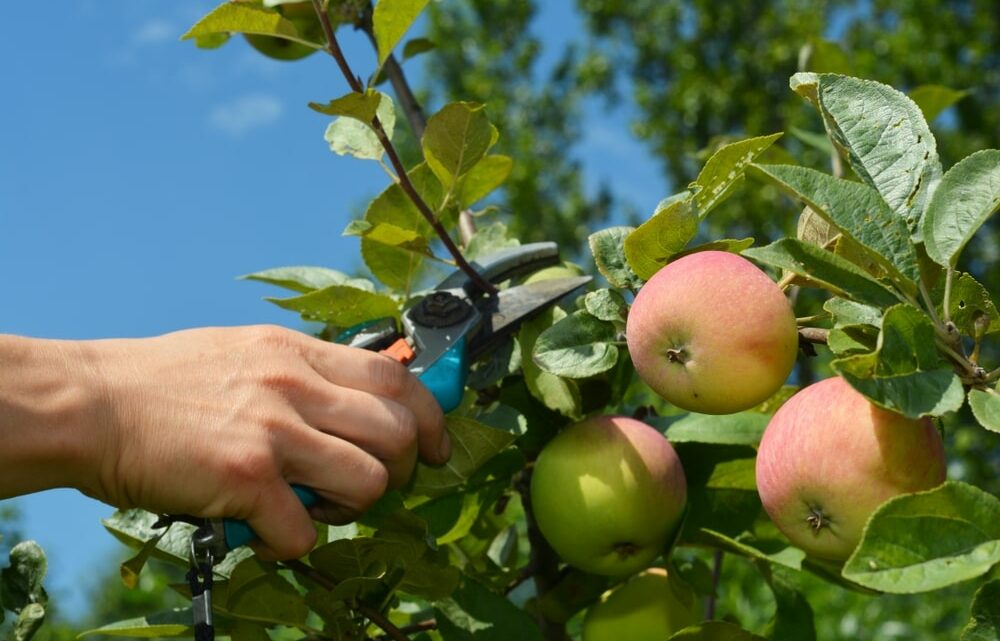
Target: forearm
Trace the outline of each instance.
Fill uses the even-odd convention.
[[[56,487],[75,487],[88,491],[90,482],[88,473],[102,446],[95,419],[99,396],[80,343],[0,335],[0,499]]]

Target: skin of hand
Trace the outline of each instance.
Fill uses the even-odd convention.
[[[451,452],[441,409],[428,390],[402,364],[376,353],[325,342],[278,326],[190,329],[153,338],[86,341],[59,341],[0,336],[0,441],[12,445],[0,449],[0,498],[55,487],[72,487],[119,508],[140,507],[158,513],[184,513],[205,517],[232,517],[246,520],[261,539],[253,545],[265,560],[301,557],[313,547],[316,535],[311,519],[342,524],[356,519],[388,489],[407,484],[418,457],[431,464],[445,463]],[[290,488],[292,482],[313,488],[323,500],[307,513]]]

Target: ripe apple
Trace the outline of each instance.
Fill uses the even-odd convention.
[[[667,401],[686,410],[709,414],[728,414],[748,409],[767,399],[784,384],[794,364],[798,343],[796,321],[790,305],[780,289],[766,274],[747,260],[733,253],[718,251],[702,251],[678,259],[656,272],[637,294],[627,320],[626,339],[633,363],[642,380]]]
[[[782,405],[768,424],[759,447],[756,464],[756,480],[763,505],[777,527],[795,544],[813,556],[838,561],[846,559],[858,544],[868,518],[880,504],[899,494],[931,489],[944,482],[946,470],[942,439],[929,419],[914,420],[876,406],[841,378],[835,377],[812,384],[800,391]]]
[[[584,619],[582,629],[582,641],[664,641],[676,632],[700,620],[693,592],[669,580],[666,569],[650,568],[605,594],[600,601],[589,609]]]
[[[583,570],[597,574],[616,576],[630,575],[646,567],[665,549],[682,516],[686,502],[686,481],[681,463],[672,446],[658,431],[635,419],[625,417],[601,416],[585,420],[565,429],[545,446],[537,459],[532,476],[530,496],[535,519],[543,536],[565,561]]]

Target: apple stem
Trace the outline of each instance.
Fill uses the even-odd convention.
[[[467,261],[439,220],[417,191],[410,179],[394,146],[385,131],[379,119],[376,115],[370,123],[388,158],[399,179],[399,186],[434,230],[444,246],[453,257],[458,268],[468,275],[470,279],[484,293],[493,297],[498,293],[496,287],[481,276]],[[324,10],[322,0],[312,0],[315,12],[322,26],[327,42],[326,52],[334,58],[353,92],[364,93],[365,88],[359,77],[355,76],[349,65],[336,37],[328,13]]]

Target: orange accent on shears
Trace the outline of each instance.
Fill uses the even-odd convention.
[[[405,365],[409,364],[416,356],[414,351],[407,341],[403,338],[398,338],[393,344],[379,352],[392,358],[400,362]]]

